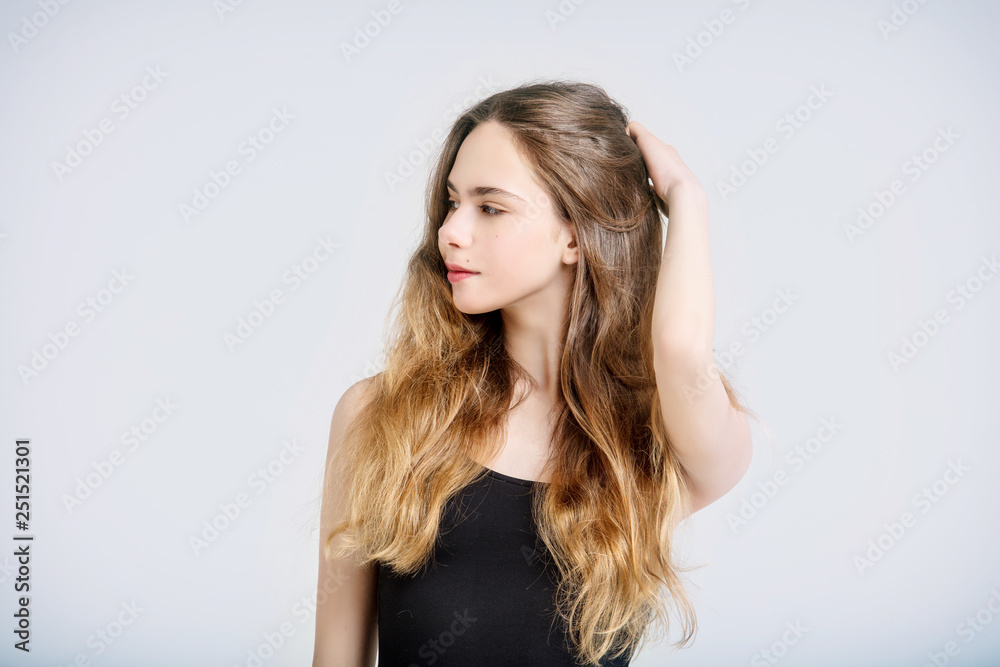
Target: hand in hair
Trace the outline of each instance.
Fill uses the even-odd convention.
[[[704,194],[704,189],[694,174],[682,160],[674,147],[661,140],[639,122],[631,120],[626,127],[626,132],[638,147],[653,185],[653,190],[668,207],[672,197],[681,192],[687,192]]]

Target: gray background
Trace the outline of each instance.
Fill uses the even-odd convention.
[[[1000,663],[1000,595],[996,415],[998,281],[987,267],[1000,246],[992,197],[998,177],[997,5],[983,2],[522,2],[482,4],[402,1],[389,23],[349,60],[341,50],[389,3],[243,2],[222,13],[212,1],[48,3],[19,0],[2,4],[0,246],[2,465],[3,540],[13,545],[13,440],[32,440],[32,653],[12,650],[13,546],[2,548],[3,664],[69,665],[81,654],[97,665],[243,665],[284,622],[294,631],[263,665],[306,665],[312,658],[319,494],[331,412],[345,387],[380,368],[383,322],[420,228],[427,163],[419,149],[447,130],[454,111],[496,90],[542,76],[597,82],[683,157],[710,193],[718,352],[741,343],[728,375],[765,424],[754,424],[754,463],[736,489],[683,524],[680,551],[688,565],[708,565],[687,575],[700,627],[694,647],[673,654],[666,643],[645,650],[635,665],[765,665],[761,651],[774,649],[781,665],[923,665],[931,657],[967,667]],[[189,222],[179,212],[232,159],[241,169]],[[284,298],[244,342],[230,347],[225,338],[276,288]],[[214,540],[196,551],[189,541],[242,493],[251,501]],[[269,125],[275,109],[294,116],[252,160],[239,146]],[[105,118],[114,128],[67,174],[56,168]],[[765,145],[778,148],[733,193],[718,187]],[[94,639],[118,618],[124,603],[142,610],[109,646]],[[880,215],[853,241],[845,230],[868,207]],[[879,539],[890,548],[867,568],[857,563]],[[298,263],[314,271],[298,285],[283,278]],[[37,374],[21,378],[36,352],[50,356]],[[679,67],[674,55],[701,41],[701,52]],[[116,449],[119,463],[105,480],[96,471]],[[915,519],[895,538],[886,530],[907,512]],[[319,237],[338,247],[310,264]],[[901,189],[884,211],[876,206],[896,179]],[[52,340],[74,322],[79,328],[60,350]],[[155,421],[157,400],[177,406],[166,419]],[[89,475],[97,488],[67,506]],[[91,320],[78,306],[89,298],[102,304]],[[807,106],[813,88],[830,92],[826,100]],[[279,473],[263,483],[255,471],[270,465]],[[814,455],[798,464],[794,449],[812,446]],[[791,134],[781,120],[798,112],[800,121]],[[806,629],[789,645],[786,623]],[[143,441],[121,440],[132,429],[146,429]],[[389,185],[403,161],[414,172]],[[895,366],[907,340],[917,353]],[[771,310],[782,291],[792,305]],[[914,502],[925,487],[936,501]],[[962,624],[979,613],[980,631]],[[934,161],[914,171],[913,156]],[[122,116],[122,94],[136,106]],[[952,143],[933,143],[951,127]],[[829,438],[822,420],[839,425]]]

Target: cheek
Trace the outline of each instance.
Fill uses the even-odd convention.
[[[496,238],[491,238],[490,265],[498,275],[503,275],[508,283],[525,286],[535,285],[550,278],[550,268],[559,262],[552,254],[553,243],[546,233],[537,233],[526,229]]]
[[[517,256],[517,245],[516,238],[512,239],[501,233],[494,232],[484,239],[485,258],[492,269],[498,271],[504,271]]]
[[[511,278],[515,279],[535,264],[538,251],[537,240],[531,238],[525,233],[498,234],[494,233],[488,240],[489,263],[493,270]]]

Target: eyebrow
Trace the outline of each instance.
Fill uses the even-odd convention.
[[[526,204],[529,203],[522,198],[508,191],[492,186],[476,186],[466,191],[472,196],[502,196],[511,198]],[[446,183],[448,188],[458,193],[458,190],[449,179]]]

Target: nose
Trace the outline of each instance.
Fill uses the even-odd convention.
[[[444,220],[438,231],[439,243],[450,245],[465,246],[469,244],[471,240],[471,216],[467,216],[464,210],[458,209],[454,209]]]

